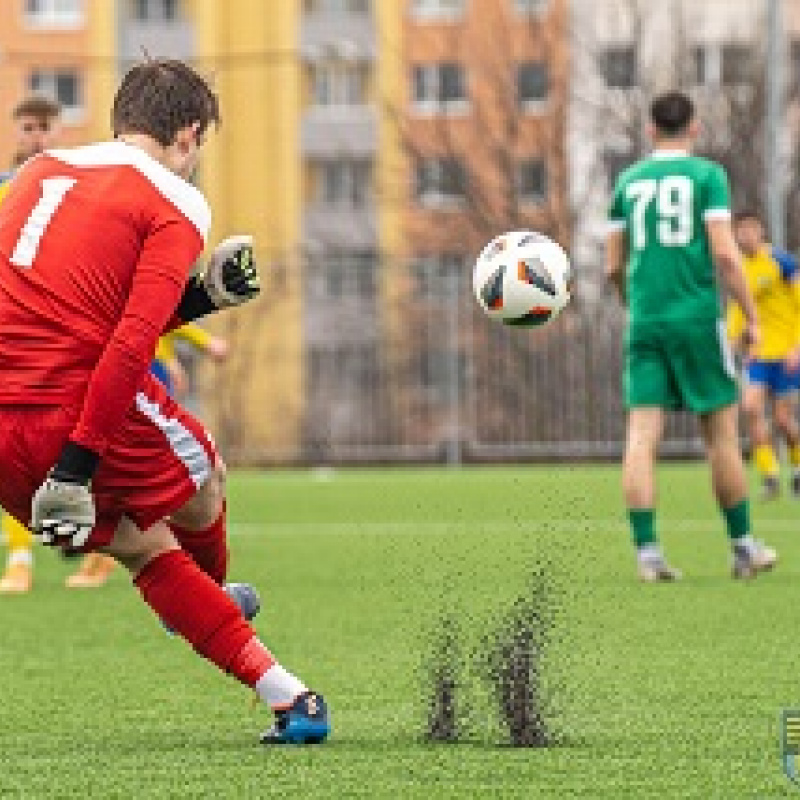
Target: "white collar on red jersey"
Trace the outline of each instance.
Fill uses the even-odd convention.
[[[119,140],[113,140],[74,148],[45,151],[47,155],[72,166],[83,167],[131,166],[146,178],[160,194],[179,210],[196,228],[205,242],[207,238],[211,222],[211,212],[205,197],[198,189],[158,162],[140,148]]]

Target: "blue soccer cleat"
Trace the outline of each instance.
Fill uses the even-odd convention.
[[[223,588],[226,593],[229,597],[240,609],[244,617],[248,622],[255,618],[260,610],[261,604],[259,594],[252,585],[244,583],[226,583]]]
[[[329,735],[331,728],[327,706],[322,696],[314,692],[305,692],[299,696],[289,708],[275,712],[276,720],[274,726],[260,736],[261,744],[317,744],[323,742]]]

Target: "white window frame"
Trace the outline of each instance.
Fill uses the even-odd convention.
[[[61,120],[68,125],[81,124],[85,119],[86,110],[85,105],[85,76],[79,69],[66,67],[37,68],[29,73],[27,83],[30,91],[49,97],[57,101],[61,106]],[[70,74],[75,76],[76,83],[77,105],[66,105],[57,95],[57,77],[62,74]],[[37,73],[42,80],[38,85],[34,86],[34,77]]]
[[[433,20],[442,21],[454,21],[462,19],[465,15],[467,7],[468,0],[412,0],[411,5],[411,14],[416,20],[423,21]]]
[[[28,28],[39,29],[52,29],[71,30],[81,28],[85,25],[86,19],[85,0],[36,0],[41,7],[38,12],[31,13],[29,6],[29,0],[24,0],[23,13],[25,24]]]
[[[456,61],[442,61],[416,64],[412,66],[412,108],[416,113],[431,115],[442,112],[454,115],[468,113],[470,106],[468,80],[468,75],[464,64]],[[460,69],[465,96],[460,98],[446,100],[441,98],[442,88],[442,66],[454,64]],[[424,75],[423,82],[425,86],[425,97],[419,99],[416,94],[417,83],[416,78],[417,70],[422,70]]]
[[[547,79],[547,90],[545,96],[539,99],[518,99],[520,109],[526,113],[539,114],[546,110],[550,103],[552,92],[550,65],[547,61],[542,60],[538,62],[528,61],[522,61],[517,63],[517,92],[519,95],[519,76],[520,70],[525,64],[532,63],[541,63],[544,67]]]
[[[445,162],[447,158],[434,156],[421,158],[415,166],[414,177],[415,184],[414,189],[414,196],[418,205],[422,207],[433,208],[440,208],[459,207],[463,205],[466,199],[464,193],[445,193],[442,188],[445,172]],[[419,191],[417,185],[420,168],[424,166],[432,171],[432,180],[433,188],[423,192]],[[463,173],[466,180],[468,178],[465,164],[459,159],[455,159]]]
[[[549,10],[550,0],[513,0],[515,13],[520,16],[530,17],[535,16],[542,17]]]
[[[337,59],[326,59],[312,62],[310,67],[311,79],[311,93],[314,106],[322,108],[351,108],[365,106],[369,101],[369,69],[365,62]],[[321,93],[319,88],[323,82],[327,82],[327,91],[328,98],[326,102],[320,102]],[[361,96],[358,100],[354,101],[348,99],[360,92]]]

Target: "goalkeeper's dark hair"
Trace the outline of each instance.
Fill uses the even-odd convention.
[[[650,109],[650,117],[658,132],[667,137],[678,137],[685,132],[694,118],[695,114],[694,102],[685,94],[678,91],[670,91],[653,98]]]
[[[163,146],[169,146],[173,142],[178,131],[198,122],[198,137],[202,137],[211,124],[220,125],[220,119],[218,98],[204,78],[182,61],[167,59],[154,59],[138,64],[128,71],[116,93],[112,113],[112,126],[115,137],[127,133],[140,133],[148,135],[155,139]]]

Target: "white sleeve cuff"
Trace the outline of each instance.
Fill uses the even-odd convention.
[[[608,219],[606,225],[606,229],[608,233],[614,233],[624,231],[627,227],[627,221],[623,219],[622,220],[612,219]]]
[[[704,220],[708,221],[713,220],[727,220],[731,219],[731,212],[729,208],[712,208],[705,211],[703,215]]]

